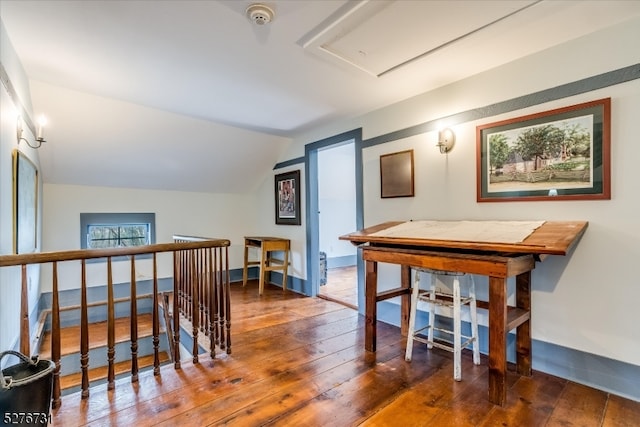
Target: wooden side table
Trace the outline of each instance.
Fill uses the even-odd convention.
[[[244,253],[243,286],[246,286],[248,275],[248,267],[254,265],[259,265],[259,294],[263,295],[264,285],[268,272],[273,271],[281,271],[283,276],[282,287],[285,292],[287,285],[287,275],[289,262],[290,240],[276,237],[254,236],[249,237],[245,236]],[[260,260],[256,261],[249,261],[248,251],[250,247],[261,248]],[[274,258],[269,252],[282,251],[284,255],[282,259]]]

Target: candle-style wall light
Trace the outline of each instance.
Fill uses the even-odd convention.
[[[46,126],[47,120],[45,116],[41,115],[38,120],[36,135],[34,144],[31,144],[27,138],[23,137],[23,122],[22,117],[19,116],[17,122],[17,137],[18,145],[22,140],[30,147],[36,149],[41,147],[42,143],[46,142],[43,136],[44,132],[44,127]]]

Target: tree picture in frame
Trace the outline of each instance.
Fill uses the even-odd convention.
[[[483,125],[477,127],[477,202],[610,199],[610,98],[598,100]]]

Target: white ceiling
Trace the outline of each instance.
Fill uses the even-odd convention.
[[[311,128],[345,118],[357,116],[453,82],[639,15],[640,1],[502,1],[387,1],[279,0],[263,2],[276,12],[272,23],[256,26],[244,14],[251,1],[135,1],[52,1],[0,0],[0,15],[12,43],[32,83],[34,111],[45,111],[50,117],[49,143],[39,151],[46,182],[221,192],[250,192],[274,165],[292,137]],[[134,164],[122,164],[122,149],[145,156],[144,165],[135,165],[135,175],[127,175]],[[210,159],[228,175],[223,179],[213,170]],[[107,117],[94,117],[107,111]]]

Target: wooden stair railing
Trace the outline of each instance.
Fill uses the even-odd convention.
[[[81,261],[80,294],[80,350],[81,398],[89,397],[89,334],[86,260],[106,257],[107,263],[106,281],[107,291],[107,332],[108,388],[112,390],[115,386],[115,305],[112,260],[117,257],[130,257],[130,323],[131,345],[131,382],[138,382],[137,294],[136,256],[151,254],[153,261],[153,318],[154,374],[160,374],[159,339],[159,300],[157,253],[172,253],[174,312],[172,322],[174,341],[173,357],[175,370],[180,368],[179,342],[180,338],[180,314],[188,315],[196,334],[202,325],[209,325],[207,332],[211,342],[210,355],[215,358],[215,347],[230,353],[230,340],[228,248],[231,241],[224,239],[211,239],[174,236],[175,242],[142,246],[105,249],[90,249],[10,255],[0,255],[0,267],[21,267],[20,350],[24,355],[31,355],[30,344],[27,266],[34,264],[52,265],[51,348],[51,358],[55,364],[52,405],[55,409],[61,405],[60,378],[61,346],[60,341],[60,313],[58,265],[62,262]],[[193,346],[193,362],[198,363],[198,345]],[[190,305],[180,305],[185,299]],[[197,334],[193,340],[197,343]]]
[[[231,353],[230,321],[229,272],[228,251],[206,251],[202,249],[193,251],[180,251],[177,255],[176,276],[178,292],[174,292],[174,312],[178,311],[192,324],[193,350],[193,361],[197,363],[198,359],[198,335],[201,331],[210,341],[210,356],[214,359],[216,346],[227,353]],[[201,242],[207,239],[199,237],[174,235],[174,242]],[[179,323],[174,323],[174,335],[179,329]],[[175,357],[174,362],[179,364],[179,357]],[[174,314],[174,322],[179,319]]]

